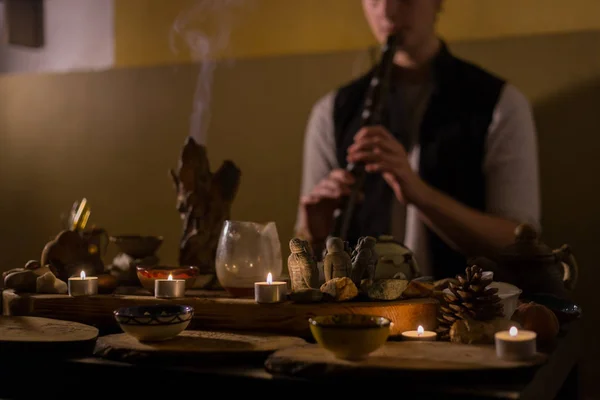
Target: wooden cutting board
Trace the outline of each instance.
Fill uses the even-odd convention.
[[[104,358],[121,361],[150,362],[193,363],[214,362],[237,361],[254,358],[266,358],[270,353],[290,347],[306,345],[306,341],[298,337],[258,334],[186,330],[173,339],[163,342],[143,343],[126,333],[103,336],[98,339],[94,354]]]
[[[17,354],[21,357],[25,358],[50,355],[55,356],[87,356],[92,355],[95,343],[100,332],[94,327],[80,323],[47,318],[20,316],[0,316],[0,354]]]
[[[311,344],[283,349],[270,355],[265,364],[268,371],[274,373],[298,377],[326,379],[336,376],[364,377],[368,375],[380,376],[389,375],[418,375],[433,376],[436,372],[445,375],[455,372],[485,372],[536,367],[546,360],[546,355],[538,354],[534,359],[526,362],[517,362],[505,361],[497,358],[494,346],[465,345],[446,342],[387,342],[384,346],[362,361],[354,362],[337,359],[330,353],[318,345]]]

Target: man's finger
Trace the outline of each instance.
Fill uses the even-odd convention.
[[[383,138],[392,137],[385,127],[379,125],[377,126],[370,126],[361,128],[357,133],[354,138],[355,141],[360,140],[364,138],[371,137],[376,137]]]
[[[346,185],[350,185],[354,184],[355,180],[354,176],[348,171],[344,169],[335,169],[329,174],[329,178],[338,182],[342,183]]]
[[[381,160],[381,155],[375,153],[371,151],[357,151],[348,155],[347,160],[354,163],[358,162],[367,163],[373,163],[377,162]]]

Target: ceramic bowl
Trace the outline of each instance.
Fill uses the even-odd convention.
[[[141,259],[153,255],[161,245],[163,241],[163,236],[123,235],[111,236],[110,241],[116,245],[120,252],[124,253],[135,259]]]
[[[492,282],[489,287],[498,289],[498,293],[497,293],[500,298],[503,305],[504,317],[506,319],[510,319],[518,306],[518,302],[519,298],[522,293],[522,290],[516,286],[505,282]]]
[[[369,315],[336,315],[316,316],[309,319],[309,324],[311,332],[317,343],[340,359],[355,361],[365,359],[370,354],[381,347],[387,340],[390,333],[391,321],[384,317]]]
[[[516,286],[505,282],[493,282],[487,287],[495,288],[499,289],[498,290],[497,294],[500,299],[503,306],[504,318],[510,320],[515,311],[518,306],[519,297],[522,293],[522,290]],[[443,290],[443,293],[452,294],[451,290],[447,288]]]
[[[186,282],[186,289],[191,289],[194,283],[195,279],[199,274],[199,269],[194,266],[167,266],[163,265],[153,266],[145,266],[141,265],[136,267],[138,278],[143,287],[153,293],[154,293],[154,281],[157,279],[168,279],[170,273],[174,279],[184,279]]]
[[[191,306],[179,305],[148,305],[144,306],[138,306],[124,307],[114,311],[115,318],[124,332],[134,337],[140,341],[148,342],[153,341],[162,341],[170,339],[174,337],[187,328],[194,314],[194,310]]]

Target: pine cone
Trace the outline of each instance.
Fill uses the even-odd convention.
[[[492,279],[482,279],[483,269],[475,264],[465,269],[465,276],[457,275],[458,285],[454,283],[449,283],[449,289],[452,294],[443,293],[444,304],[440,305],[440,312],[438,318],[438,328],[437,330],[440,340],[448,340],[450,329],[453,323],[459,320],[469,319],[479,321],[486,321],[503,316],[503,307],[497,294],[498,289],[486,287],[492,282]]]

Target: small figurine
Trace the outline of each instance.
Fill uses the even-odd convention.
[[[315,289],[319,287],[319,273],[317,265],[309,250],[309,246],[308,242],[298,238],[294,238],[290,240],[289,245],[291,252],[290,256],[288,258],[288,270],[291,282],[292,290],[294,292],[309,289]]]
[[[325,257],[323,266],[324,270],[325,281],[328,281],[334,278],[350,277],[352,265],[352,261],[350,256],[346,251],[344,247],[344,243],[339,237],[329,237],[326,244],[327,252]]]
[[[354,283],[358,286],[363,278],[373,280],[375,276],[375,269],[378,261],[378,257],[375,249],[376,239],[370,236],[360,237],[353,253],[351,278]]]

